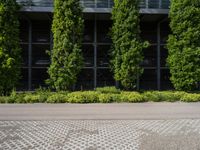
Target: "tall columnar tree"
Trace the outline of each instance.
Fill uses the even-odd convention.
[[[16,2],[15,0],[0,0],[0,95],[10,94],[8,93],[16,86],[18,81],[20,77],[20,67],[21,59],[20,54],[21,56],[21,51],[19,43],[19,25],[18,14],[19,6]]]
[[[168,63],[170,69],[171,75],[171,80],[174,86],[178,90],[183,90],[190,91],[196,89],[200,80],[200,0],[171,0],[170,17],[171,21],[170,25],[172,33],[169,37],[167,46],[169,50]]]
[[[75,83],[77,79],[77,75],[80,71],[82,67],[82,62],[83,58],[82,57],[81,44],[82,40],[83,28],[82,9],[79,4],[79,0],[54,0],[54,13],[52,29],[54,40],[54,44],[53,49],[51,55],[51,65],[48,71],[50,78],[47,82],[54,88],[57,90],[69,90],[74,83]]]
[[[113,70],[115,80],[119,81],[125,89],[131,89],[135,88],[136,84],[137,77],[142,74],[143,70],[140,66],[140,65],[143,60],[143,48],[147,47],[149,43],[145,42],[142,42],[140,36],[140,28],[139,24],[140,22],[139,17],[139,13],[138,0],[114,0],[114,4],[115,4],[113,9],[112,14],[113,25],[111,30],[111,34],[113,42],[112,51],[112,55],[111,66]]]

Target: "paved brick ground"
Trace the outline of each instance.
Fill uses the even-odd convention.
[[[200,120],[198,119],[194,120],[190,119],[184,120],[108,120],[110,121],[102,120],[69,120],[47,121],[0,121],[0,150],[73,150],[200,150]]]

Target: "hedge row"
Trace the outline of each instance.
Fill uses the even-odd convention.
[[[122,102],[128,103],[132,103],[153,102],[160,102],[164,101],[169,102],[174,102],[178,101],[187,102],[199,102],[200,100],[200,94],[196,93],[190,93],[174,91],[154,91],[140,92],[142,93],[136,92],[129,92],[121,91],[112,87],[108,87],[104,88],[98,88],[94,91],[90,91],[68,92],[59,92],[41,91],[37,91],[33,93],[18,93],[14,92],[8,97],[0,97],[0,103],[124,103]]]

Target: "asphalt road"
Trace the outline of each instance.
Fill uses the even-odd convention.
[[[0,120],[121,120],[154,119],[200,119],[200,103],[181,103],[152,103],[130,104],[4,104],[0,105]]]

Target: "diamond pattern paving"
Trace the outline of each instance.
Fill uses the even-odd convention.
[[[112,120],[108,121],[104,120],[67,120],[65,121],[0,121],[0,150],[73,150],[162,150],[200,150],[200,120]]]

